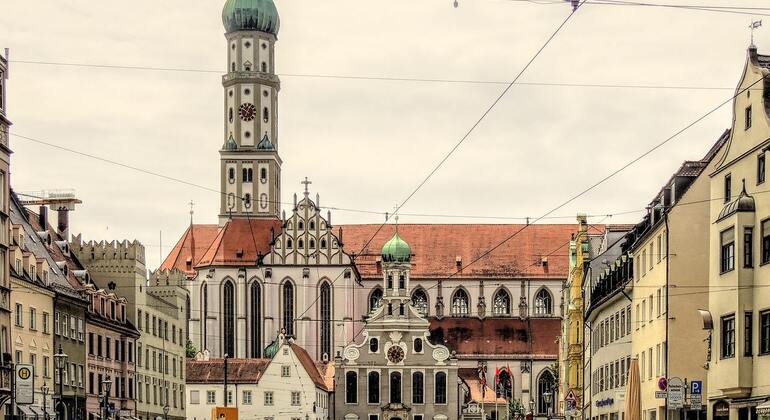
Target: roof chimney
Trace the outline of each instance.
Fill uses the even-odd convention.
[[[43,231],[47,231],[48,227],[48,209],[45,205],[41,205],[39,208],[39,223],[41,226],[41,230]]]
[[[69,241],[69,208],[63,207],[58,209],[58,223],[57,230],[64,240]]]

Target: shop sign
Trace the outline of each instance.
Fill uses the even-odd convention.
[[[718,401],[718,402],[714,404],[714,416],[721,417],[726,416],[724,417],[729,416],[729,404],[725,401]]]
[[[684,407],[684,385],[683,380],[677,377],[668,379],[668,405],[669,409],[680,409]]]
[[[596,406],[599,407],[612,406],[614,403],[614,399],[611,397],[609,397],[604,399],[596,401]]]

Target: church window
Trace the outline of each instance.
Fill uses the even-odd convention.
[[[235,357],[235,343],[234,316],[235,318],[234,286],[231,281],[227,281],[224,285],[223,290],[223,325],[224,329],[222,337],[224,341],[223,346],[224,353],[229,356]]]
[[[315,230],[315,222],[311,220],[309,223],[309,229],[311,230]]]
[[[300,249],[304,249],[304,243],[303,239],[299,239],[298,242],[298,248]]]
[[[372,353],[376,353],[378,352],[379,344],[378,338],[374,337],[371,337],[369,343],[369,351]]]
[[[262,182],[266,182],[267,178],[267,169],[265,168],[261,168],[260,173],[260,178]]]
[[[320,291],[320,301],[321,323],[320,329],[321,347],[321,354],[327,356],[327,357],[332,355],[332,348],[331,339],[332,335],[331,314],[331,287],[328,282],[324,282],[321,286]]]
[[[393,314],[393,310],[392,303],[389,302],[387,305],[387,313],[388,315],[392,315]]]
[[[266,97],[268,97],[269,94],[267,90],[264,90],[263,92],[263,96]]]
[[[245,64],[244,69],[245,67],[245,71],[251,71],[251,66],[249,64]]]
[[[234,42],[231,46],[231,49],[234,50],[236,49],[236,45]]]
[[[235,181],[235,168],[230,167],[228,170],[228,180],[230,184],[233,184]]]
[[[424,404],[424,374],[421,372],[412,372],[412,404]]]
[[[202,294],[201,292],[202,299],[201,306],[203,310],[201,318],[202,332],[202,350],[207,349],[207,331],[208,309],[208,301],[207,284],[204,283],[202,287]],[[146,327],[147,329],[147,322],[145,322]]]
[[[414,341],[414,352],[417,353],[422,353],[423,349],[423,342],[421,338],[416,338]]]
[[[228,95],[229,97],[233,97],[233,90],[229,90]]]
[[[251,43],[250,41],[246,41],[244,44],[244,45],[246,48],[250,48],[252,44]]]
[[[235,72],[236,70],[235,63],[233,63],[235,62],[231,63],[231,72]]]
[[[232,123],[234,118],[234,111],[232,107],[230,107],[228,113],[229,122]]]
[[[251,136],[251,135],[250,131],[245,131],[244,134],[245,138],[250,138]]]
[[[368,373],[368,404],[379,404],[380,400],[380,376],[379,372],[373,371]]]
[[[402,378],[400,372],[391,372],[390,377],[390,404],[398,404],[402,402]]]
[[[283,286],[283,325],[286,335],[290,336],[294,336],[294,288],[292,282],[286,281]]]
[[[420,288],[413,292],[411,301],[413,306],[424,316],[428,316],[428,302],[426,293],[424,289]]]
[[[447,404],[447,374],[444,372],[437,372],[435,378],[435,398],[434,402],[437,404]]]
[[[320,244],[320,248],[324,249],[327,248],[327,243],[325,239],[321,239]]]
[[[458,289],[455,293],[452,299],[452,314],[456,316],[461,316],[469,314],[469,299],[467,293],[462,289]]]
[[[399,314],[400,316],[404,316],[405,314],[405,307],[404,303],[401,303],[399,307]]]
[[[253,182],[253,170],[252,168],[248,168],[247,173],[247,182]]]
[[[300,220],[298,223],[298,230],[304,230],[304,225],[303,221]]]
[[[311,249],[315,249],[315,241],[312,239],[310,239],[309,242],[309,248]]]
[[[404,289],[405,287],[405,277],[402,273],[400,276],[399,274],[399,289]]]
[[[249,95],[251,94],[251,90],[249,88],[245,88],[247,89],[244,89],[244,95]]]
[[[376,287],[372,292],[369,299],[369,310],[370,312],[378,308],[382,305],[383,293],[382,289]]]
[[[498,374],[496,380],[496,384],[495,388],[496,396],[505,399],[509,400],[512,396],[512,379],[510,370],[507,368],[502,368]]]
[[[540,376],[538,380],[538,400],[537,409],[539,414],[546,414],[548,411],[548,404],[546,403],[544,395],[546,392],[551,393],[552,401],[558,401],[557,396],[554,394],[556,390],[555,381],[550,369],[546,369]]]
[[[287,238],[286,242],[286,246],[289,250],[290,249],[293,247],[293,243],[291,238]]]
[[[266,106],[263,110],[263,121],[264,123],[268,123],[269,121],[269,111],[267,107]]]
[[[252,204],[251,195],[252,194],[246,193],[244,196],[244,204],[245,208],[250,208]]]
[[[393,278],[392,274],[388,274],[387,277],[387,289],[392,289],[393,287]]]
[[[261,46],[263,50],[266,49],[267,49],[267,45],[266,43],[262,43]]]
[[[267,68],[267,64],[266,62],[262,62],[261,65],[261,69],[263,73],[266,73],[268,71]]]
[[[511,301],[510,296],[506,290],[500,288],[496,293],[493,299],[493,314],[498,315],[509,315],[511,311]]]
[[[268,197],[266,193],[262,193],[260,196],[260,205],[262,208],[263,209],[267,209],[268,203]]]
[[[346,404],[357,404],[357,394],[358,382],[357,373],[353,371],[346,372],[345,400]]]
[[[262,349],[262,344],[261,340],[262,332],[262,308],[261,289],[260,284],[255,280],[250,287],[250,313],[251,335],[251,358],[257,358],[261,357]]]
[[[547,289],[543,288],[544,289],[539,290],[535,298],[535,315],[552,315],[552,299],[551,295]]]

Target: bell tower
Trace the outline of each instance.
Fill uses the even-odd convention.
[[[227,0],[223,10],[223,20],[227,42],[227,73],[223,76],[224,98],[224,142],[220,152],[221,170],[220,226],[231,217],[278,218],[280,214],[281,168],[282,162],[278,153],[277,112],[277,98],[281,83],[275,72],[275,45],[280,24],[278,12],[272,0]]]

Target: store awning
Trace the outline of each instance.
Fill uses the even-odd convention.
[[[44,413],[41,407],[31,406],[29,407],[35,415],[41,418],[44,418]]]
[[[37,415],[31,410],[30,406],[26,405],[17,405],[18,410],[22,413],[22,415],[26,417],[31,417],[33,418]]]
[[[770,400],[767,401],[761,404],[756,407],[756,412],[758,416],[763,416],[770,417]]]
[[[57,418],[57,412],[52,408],[46,408],[46,410],[50,418],[55,419],[53,418]]]

